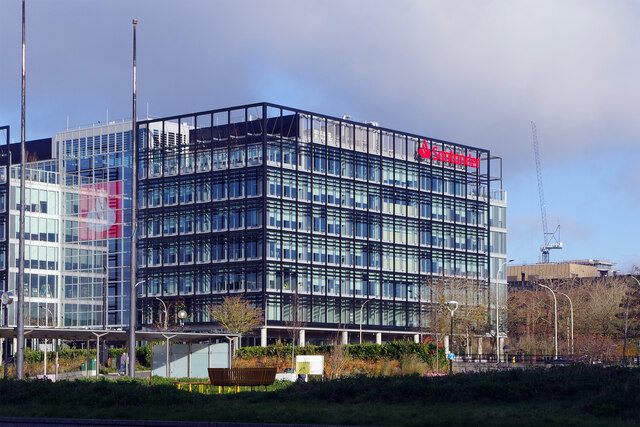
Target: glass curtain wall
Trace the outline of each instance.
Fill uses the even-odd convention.
[[[454,281],[468,283],[473,295],[469,303],[489,306],[489,181],[487,167],[473,168],[464,164],[464,158],[488,159],[487,151],[380,128],[375,123],[358,123],[269,104],[256,104],[140,123],[139,196],[140,219],[139,280],[147,280],[141,291],[144,299],[143,324],[152,325],[160,319],[160,301],[186,307],[193,325],[209,323],[208,306],[228,294],[242,293],[265,309],[267,325],[285,325],[298,305],[307,325],[329,329],[358,326],[363,306],[362,324],[378,330],[410,331],[423,326],[423,316],[439,302],[435,291],[439,286],[449,293]],[[443,161],[433,157],[425,159],[417,154],[425,144],[460,161]],[[171,129],[180,131],[172,139],[167,133]]]

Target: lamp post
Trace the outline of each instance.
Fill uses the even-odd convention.
[[[184,318],[185,320],[188,316],[188,313],[183,309],[182,309],[178,311],[177,315],[180,320],[180,329],[182,332],[184,325]]]
[[[47,376],[47,359],[48,347],[47,338],[44,338],[44,363],[43,372],[45,379]],[[43,308],[51,315],[52,321],[53,324],[55,319],[55,318],[53,314],[50,309],[46,307],[46,303],[44,306],[41,303],[38,307]],[[45,327],[48,327],[48,317],[46,312],[45,315]]]
[[[627,341],[628,319],[629,297],[630,296],[627,296],[626,301],[625,317],[624,330],[624,335],[623,358],[623,363],[625,367],[627,363],[627,355],[626,357],[627,351]],[[631,278],[635,280],[638,285],[640,286],[640,281],[632,275],[630,275]]]
[[[135,378],[135,337],[137,306],[137,299],[136,286],[138,261],[137,257],[138,253],[137,243],[138,213],[138,150],[136,108],[137,75],[136,66],[136,27],[138,20],[132,20],[133,30],[133,80],[132,103],[132,162],[131,187],[132,191],[131,206],[131,227],[132,233],[130,243],[130,276],[129,289],[130,293],[129,316],[129,358],[130,362],[129,374],[131,378]]]
[[[164,308],[164,315],[163,330],[165,330],[165,332],[168,328],[168,312],[166,304],[163,300],[157,297],[155,298],[160,301],[162,304]]]
[[[570,297],[566,294],[558,291],[555,291],[559,294],[564,296],[568,299],[570,306],[570,320],[571,338],[571,342],[570,346],[572,356],[574,353],[574,313],[572,301]]]
[[[362,330],[363,316],[362,314],[364,306],[369,302],[373,300],[371,299],[367,299],[362,303],[360,313],[360,317],[359,344],[362,344]]]
[[[0,296],[0,308],[2,311],[2,320],[4,327],[8,326],[8,305],[12,304],[14,300],[14,296],[12,292],[3,292]],[[4,379],[7,379],[8,349],[9,343],[8,338],[4,340]]]
[[[538,283],[533,283],[544,288],[548,289],[551,293],[554,299],[554,329],[555,333],[554,344],[554,359],[557,359],[558,353],[558,343],[557,320],[557,299],[555,293],[556,292],[549,287]]]
[[[453,354],[453,333],[454,313],[458,308],[458,302],[453,300],[445,302],[446,307],[449,311],[451,316],[450,329],[449,346],[450,354]],[[449,375],[452,375],[452,365],[453,359],[449,354]]]
[[[496,278],[496,285],[495,289],[496,299],[496,363],[500,364],[499,336],[499,289],[498,291],[499,286],[499,282],[498,282],[501,270],[507,264],[513,261],[513,259],[503,261],[497,271]]]

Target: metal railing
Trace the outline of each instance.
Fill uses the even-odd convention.
[[[540,354],[529,355],[525,354],[517,354],[505,353],[500,356],[499,362],[495,354],[484,354],[456,355],[454,363],[493,363],[525,365],[558,365],[581,364],[587,364],[611,366],[615,365],[620,366],[640,366],[640,356],[634,356],[607,358],[602,358],[585,355],[558,355],[556,358],[554,355]]]

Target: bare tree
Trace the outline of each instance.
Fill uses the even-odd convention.
[[[471,353],[472,336],[486,333],[489,329],[488,312],[487,306],[481,303],[479,296],[479,284],[474,280],[458,278],[435,283],[433,295],[434,311],[433,327],[436,333],[446,335],[450,334],[450,314],[446,307],[446,301],[454,300],[459,303],[459,307],[454,316],[454,337],[450,337],[450,348],[454,349],[454,338],[456,337],[461,347],[465,348],[467,353]]]
[[[292,340],[292,349],[291,354],[292,362],[292,373],[295,367],[295,352],[296,338],[299,338],[299,335],[306,325],[304,309],[303,304],[300,303],[300,298],[296,289],[296,292],[292,295],[291,302],[288,306],[288,313],[284,313],[286,319],[285,324]]]
[[[625,352],[624,344],[625,330],[633,336],[635,329],[636,310],[640,311],[640,295],[638,291],[638,299],[634,299],[634,289],[621,278],[601,278],[589,280],[583,280],[578,283],[572,280],[546,283],[550,288],[568,295],[573,303],[574,315],[575,354],[581,354],[587,357],[608,357]],[[554,326],[554,303],[550,292],[537,289],[510,289],[509,300],[509,322],[510,340],[514,348],[529,354],[550,353]],[[559,341],[565,338],[569,352],[571,335],[570,321],[571,317],[570,307],[565,298],[558,298],[558,329]]]
[[[160,298],[155,299],[160,302],[157,305],[157,309],[154,318],[154,325],[157,329],[171,331],[179,329],[179,321],[176,314],[182,309],[186,309],[186,305],[183,298],[179,298],[166,301]]]
[[[346,347],[342,344],[339,336],[340,332],[337,332],[335,336],[334,336],[332,349],[326,358],[325,367],[325,373],[328,378],[331,379],[339,378],[344,371],[348,361],[348,356],[346,352]]]
[[[234,296],[225,296],[221,304],[211,304],[208,308],[211,317],[221,325],[228,332],[244,335],[254,330],[263,324],[264,320],[264,314],[262,309],[253,305],[238,294]]]

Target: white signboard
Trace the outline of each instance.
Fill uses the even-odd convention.
[[[309,375],[323,375],[324,367],[324,356],[320,355],[312,355],[314,356],[306,355],[297,355],[296,358],[296,368],[301,363],[309,363]],[[299,369],[297,373],[300,373]]]

